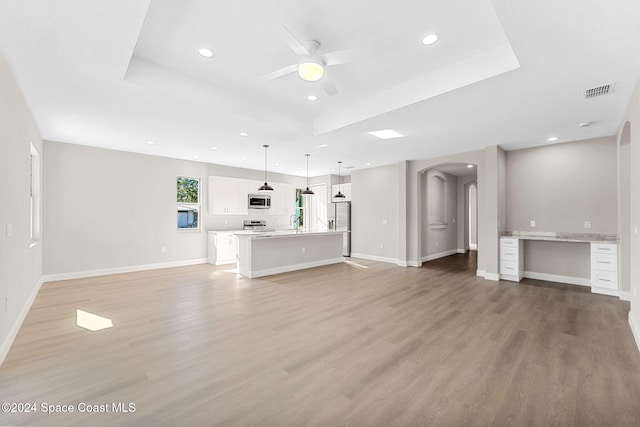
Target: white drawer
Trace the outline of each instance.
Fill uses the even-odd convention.
[[[617,272],[617,256],[614,254],[591,254],[591,270],[599,270],[610,271]]]
[[[515,238],[507,237],[509,238],[502,237],[504,238],[500,238],[500,246],[503,247],[518,247],[518,240],[520,239]]]
[[[518,261],[519,259],[519,250],[518,246],[514,247],[501,247],[500,252],[500,259],[506,261]]]
[[[501,261],[500,264],[500,274],[512,275],[517,276],[519,273],[518,267],[518,263],[513,261]]]
[[[618,289],[617,276],[616,272],[592,270],[591,277],[591,286],[594,287],[604,288],[611,289]]]
[[[596,243],[592,243],[591,246],[591,250],[592,254],[617,254],[617,244]]]

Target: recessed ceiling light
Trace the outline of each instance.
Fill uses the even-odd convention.
[[[332,169],[329,171],[334,172],[335,172],[335,169]]]
[[[316,146],[316,148],[324,148],[330,146],[327,144],[323,144]]]
[[[193,159],[196,160],[198,159],[198,156],[193,156]]]
[[[423,45],[431,45],[437,42],[439,37],[438,36],[437,34],[429,34],[425,36],[424,36],[421,41]]]
[[[239,136],[240,135],[242,137],[247,137],[250,135],[246,132],[240,132]]]
[[[202,56],[206,58],[210,58],[214,56],[214,52],[211,49],[207,48],[200,48],[198,51],[198,53]]]
[[[473,165],[472,164],[468,164],[467,167],[468,168],[473,168]]]
[[[216,151],[220,149],[217,147],[211,147],[210,149]]]
[[[308,97],[307,95],[307,100],[312,101],[316,101],[318,98],[318,96],[314,95],[309,95]]]
[[[550,137],[546,140],[549,142],[553,142],[558,140],[558,138],[556,137]]]
[[[369,134],[377,137],[381,139],[389,139],[401,137],[404,137],[405,135],[399,133],[393,130],[387,129],[383,130],[368,132]]]
[[[148,141],[147,139],[146,144],[150,145],[154,145],[155,143],[155,141],[149,140]]]
[[[371,166],[371,163],[367,163],[364,165],[368,166]]]
[[[274,163],[275,166],[280,166],[280,163],[276,163],[278,162]]]
[[[242,157],[243,162],[244,161],[247,161],[247,157]]]

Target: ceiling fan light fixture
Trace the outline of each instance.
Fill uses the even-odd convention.
[[[324,73],[324,68],[320,61],[311,57],[310,59],[304,60],[299,64],[297,69],[299,77],[304,80],[310,82],[314,82],[319,80],[323,77]]]

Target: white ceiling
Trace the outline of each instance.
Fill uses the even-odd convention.
[[[478,149],[497,144],[509,150],[546,144],[551,135],[561,142],[616,134],[640,70],[640,3],[636,0],[540,0],[536,1],[474,0],[447,2],[432,0],[318,0],[190,1],[158,0],[3,0],[0,4],[0,42],[45,139],[179,158],[257,169],[263,169],[263,144],[270,144],[269,171],[301,175],[305,174],[305,153],[310,153],[310,176],[328,174],[341,159],[344,166],[361,168]],[[328,98],[317,83],[304,82],[295,73],[267,82],[258,77],[299,61],[284,41],[283,24],[301,40],[319,40],[321,53],[369,46],[372,55],[355,62],[328,67],[327,71],[340,93]],[[615,93],[588,101],[582,98],[584,89],[615,81]],[[403,139],[379,140],[366,132],[390,128],[407,135]],[[420,44],[422,35],[436,31],[441,38],[433,47]],[[202,58],[196,51],[205,46],[217,53],[210,59]],[[314,103],[305,99],[310,93],[320,96]],[[579,128],[580,122],[594,122],[590,127]]]

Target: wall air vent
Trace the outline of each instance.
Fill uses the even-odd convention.
[[[584,92],[584,99],[588,99],[602,96],[610,94],[614,92],[615,83],[610,83],[604,85],[587,89]]]

